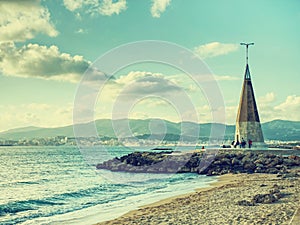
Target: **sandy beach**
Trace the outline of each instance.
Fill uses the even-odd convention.
[[[98,225],[111,224],[188,224],[271,224],[285,224],[300,225],[300,177],[295,175],[300,173],[300,168],[292,170],[294,175],[289,176],[272,174],[227,174],[219,177],[219,181],[213,184],[208,188],[197,189],[195,193],[183,195],[172,198],[166,199],[130,212],[114,220],[98,223]]]

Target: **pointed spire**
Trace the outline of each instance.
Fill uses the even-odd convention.
[[[251,121],[260,122],[259,116],[258,112],[252,84],[251,80],[247,79],[246,80],[246,75],[245,78],[242,89],[239,106],[237,118],[237,122],[249,122]]]
[[[246,66],[245,75],[244,79],[247,80],[251,80],[250,72],[248,62],[249,57],[248,56],[248,47],[252,45],[254,45],[254,43],[240,43],[240,45],[242,45],[246,46]]]
[[[246,66],[246,67],[244,79],[247,80],[251,80],[250,72],[248,63]]]
[[[253,146],[264,146],[264,140],[262,131],[260,121],[253,88],[250,73],[248,62],[248,49],[249,45],[254,45],[254,43],[240,43],[246,46],[246,68],[244,76],[244,80],[242,89],[238,111],[237,115],[236,124],[235,141],[241,142],[243,139],[247,141],[251,140],[254,143]]]

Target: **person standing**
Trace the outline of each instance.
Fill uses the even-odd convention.
[[[252,146],[252,140],[250,138],[248,141],[249,148],[253,147]]]
[[[235,143],[234,148],[235,148],[240,145],[240,142],[237,140]]]
[[[246,142],[243,137],[241,143],[241,148],[245,148],[246,144]]]

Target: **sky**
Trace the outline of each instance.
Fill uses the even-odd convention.
[[[255,42],[254,46],[249,47],[249,66],[261,121],[265,122],[277,119],[300,121],[300,93],[299,89],[300,75],[300,2],[296,0],[255,0],[251,1],[239,0],[220,1],[216,0],[207,1],[197,0],[95,0],[0,0],[0,131],[26,126],[55,127],[73,124],[73,112],[76,99],[83,78],[91,68],[97,69],[90,88],[94,88],[95,101],[91,100],[90,109],[95,119],[104,118],[117,118],[118,112],[124,110],[123,116],[136,119],[161,118],[177,122],[185,119],[202,123],[215,121],[212,111],[211,101],[191,76],[179,68],[164,63],[147,61],[124,66],[112,74],[108,74],[100,67],[95,67],[107,53],[133,43],[153,40],[178,46],[199,58],[209,69],[221,93],[225,108],[225,123],[234,124],[235,122],[245,67],[245,49],[240,42]],[[193,106],[193,110],[179,111],[176,105],[184,106],[185,94]],[[130,48],[127,56],[120,54],[109,63],[116,63],[122,57],[132,57]],[[155,51],[160,55],[171,57],[167,52]],[[101,91],[98,84],[103,84]],[[149,48],[142,51],[150,52]]]

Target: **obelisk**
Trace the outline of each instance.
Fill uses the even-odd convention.
[[[244,140],[247,143],[245,147],[266,147],[266,144],[264,143],[264,139],[261,127],[259,116],[252,84],[248,62],[248,48],[250,45],[254,45],[254,43],[242,43],[240,44],[246,46],[246,67],[245,71],[243,85],[239,105],[236,122],[235,141],[240,143]]]

